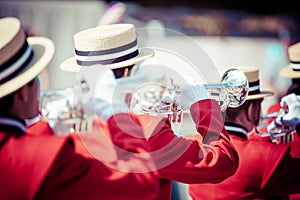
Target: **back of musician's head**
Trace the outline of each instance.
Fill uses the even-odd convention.
[[[13,105],[15,93],[18,91],[14,91],[16,92],[13,92],[5,96],[0,98],[0,116],[4,116],[9,114],[10,110],[11,109]],[[34,80],[31,81],[26,84],[30,87],[32,87],[33,83]]]
[[[259,98],[259,99],[248,100],[246,101],[240,106],[236,108],[227,108],[225,115],[225,123],[238,124],[243,126],[249,130],[249,131],[253,129],[254,127],[258,125],[260,118],[262,105],[261,105],[263,98]]]
[[[300,78],[296,78],[298,79],[292,79],[292,84],[288,89],[286,95],[294,93],[297,95],[300,95]]]
[[[120,68],[112,69],[112,70],[114,74],[117,79],[120,78],[127,76],[129,76],[132,68],[135,66],[133,65],[129,66]]]

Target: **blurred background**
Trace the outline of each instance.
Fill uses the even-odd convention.
[[[11,16],[19,17],[24,25],[29,35],[40,35],[50,37],[56,43],[56,54],[48,69],[48,81],[44,84],[44,88],[57,88],[67,86],[73,83],[74,74],[59,71],[59,64],[66,59],[74,54],[74,45],[73,36],[76,32],[102,24],[119,23],[134,23],[138,28],[149,27],[156,27],[162,30],[146,33],[153,38],[164,38],[165,45],[173,45],[194,53],[184,42],[181,38],[164,29],[174,30],[193,38],[208,54],[217,67],[221,69],[231,66],[251,65],[261,67],[262,84],[263,88],[272,88],[277,92],[272,101],[279,97],[285,92],[290,80],[286,80],[278,76],[278,70],[288,63],[286,50],[289,45],[299,40],[300,36],[300,12],[291,0],[282,1],[258,0],[247,1],[225,0],[203,0],[199,1],[187,0],[183,1],[177,0],[166,0],[162,1],[156,0],[130,1],[74,1],[68,0],[64,1],[46,0],[0,0],[0,17]]]
[[[290,84],[290,80],[280,77],[277,72],[289,63],[287,55],[287,47],[300,40],[300,16],[299,7],[295,6],[295,2],[290,0],[281,1],[267,0],[246,0],[242,1],[232,0],[154,0],[128,1],[83,1],[28,0],[17,1],[11,0],[0,0],[0,17],[13,16],[20,18],[28,35],[39,35],[46,36],[52,39],[56,46],[56,53],[53,60],[42,77],[43,85],[41,90],[59,88],[71,85],[74,81],[75,74],[63,72],[59,68],[60,63],[74,55],[74,46],[73,35],[78,31],[104,24],[121,23],[133,23],[137,28],[150,27],[155,27],[157,31],[149,31],[147,35],[157,39],[157,41],[163,41],[165,45],[174,48],[179,48],[197,57],[197,54],[182,37],[174,33],[179,32],[191,38],[205,50],[217,68],[222,69],[232,66],[256,66],[260,68],[261,88],[267,90],[273,90],[276,95],[266,99],[263,103],[263,112],[267,109],[270,104],[276,101],[283,95]],[[185,187],[179,186],[179,190],[174,191],[174,199],[188,199]],[[149,46],[153,45],[146,42],[142,46]]]

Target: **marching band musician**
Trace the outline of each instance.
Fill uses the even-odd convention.
[[[281,100],[281,104],[289,106],[288,107],[288,111],[286,114],[278,116],[277,118],[268,125],[267,129],[270,131],[275,128],[280,128],[283,126],[290,127],[292,131],[296,131],[297,133],[297,125],[299,124],[300,120],[300,115],[299,117],[300,111],[299,103],[300,99],[300,96],[295,94],[296,93],[291,93],[291,94],[284,96]]]
[[[26,38],[19,19],[12,17],[0,18],[0,89],[0,169],[1,173],[0,182],[0,199],[97,199],[101,198],[108,199],[157,199],[153,195],[158,188],[155,172],[139,174],[115,170],[96,159],[86,158],[74,151],[74,143],[72,138],[52,135],[41,133],[45,129],[35,129],[38,133],[28,133],[24,119],[32,118],[38,114],[39,89],[37,76],[50,62],[55,50],[53,42],[46,37],[32,37]],[[129,135],[123,134],[113,119],[108,119],[107,123],[114,137],[120,137],[126,145],[134,150],[135,142],[129,139]],[[132,158],[116,157],[110,158],[114,166],[123,166],[125,162],[130,162]],[[151,158],[145,159],[133,159],[135,165],[147,166],[151,162]],[[129,188],[138,186],[142,189],[129,194],[125,188],[125,183]],[[113,156],[113,149],[108,149],[107,155]],[[132,132],[141,133],[140,130],[132,128]],[[133,170],[131,165],[127,165],[127,171]],[[107,149],[99,144],[98,148]],[[118,115],[129,115],[123,112]],[[139,149],[144,148],[140,144]],[[117,193],[112,190],[118,189]]]
[[[300,95],[300,70],[299,72],[300,67],[298,66],[300,61],[300,42],[298,42],[288,47],[288,54],[290,62],[290,64],[286,66],[281,69],[279,75],[285,78],[287,78],[291,79],[292,83],[287,90],[286,95],[293,94]],[[282,108],[279,101],[269,107],[267,111],[267,113],[273,113],[277,112]],[[292,133],[288,136],[282,136],[280,142],[289,142],[296,138],[297,138],[297,134]],[[268,125],[276,118],[272,118],[267,121],[267,125]],[[270,126],[269,129],[271,128]]]
[[[222,181],[228,177],[235,173],[238,163],[238,157],[234,148],[223,125],[220,107],[216,101],[209,99],[205,90],[201,84],[187,84],[182,86],[182,95],[177,99],[183,104],[190,109],[194,121],[197,127],[198,133],[197,139],[191,140],[176,136],[172,130],[171,123],[166,117],[156,116],[151,116],[147,114],[141,115],[135,115],[131,113],[131,120],[138,121],[146,136],[147,143],[145,144],[143,138],[134,138],[137,148],[129,150],[137,155],[143,152],[137,150],[140,145],[146,145],[156,168],[152,171],[159,176],[156,177],[159,182],[159,189],[155,194],[156,199],[171,199],[171,180],[187,183],[214,183]],[[94,124],[100,126],[103,132],[107,131],[107,126],[106,121],[112,118],[116,120],[116,123],[124,125],[128,119],[115,116],[115,110],[123,109],[127,106],[125,101],[125,97],[120,95],[123,92],[118,90],[122,84],[122,78],[130,74],[130,69],[134,67],[138,63],[154,55],[154,52],[150,49],[138,49],[134,26],[130,24],[113,24],[94,28],[82,31],[74,35],[76,56],[69,59],[61,64],[61,69],[69,72],[86,71],[93,68],[98,68],[101,72],[101,65],[111,68],[114,72],[115,77],[110,77],[108,72],[105,77],[101,77],[106,79],[104,86],[96,89],[93,98],[84,105],[87,112],[94,108],[98,118]],[[96,151],[91,151],[91,149],[96,149],[92,141],[87,140],[77,151],[82,153],[86,156],[93,156],[102,152]],[[96,84],[92,80],[96,77],[95,73],[87,73],[86,78],[90,85]],[[122,141],[113,141],[123,150],[128,151],[128,148]],[[133,125],[128,124],[121,129],[129,134]],[[114,104],[119,101],[123,100],[124,106],[115,108]],[[86,136],[90,134],[100,134],[92,129]],[[143,190],[139,186],[135,186],[135,190]],[[81,136],[75,133],[80,140]],[[147,80],[151,78],[149,73]],[[37,128],[38,124],[32,127]],[[134,82],[135,77],[131,77]],[[86,155],[87,151],[91,155]],[[121,78],[114,81],[115,78]],[[108,96],[104,93],[110,93]],[[124,56],[123,52],[127,52]]]
[[[252,67],[242,67],[241,69],[246,75],[249,81],[249,94],[245,103],[241,106],[237,108],[228,108],[226,112],[225,122],[225,126],[230,135],[230,137],[238,152],[240,160],[239,166],[236,173],[232,176],[220,183],[214,184],[193,184],[189,185],[189,192],[193,199],[211,199],[215,200],[220,199],[270,199],[285,196],[289,194],[300,192],[300,182],[298,177],[300,176],[299,163],[300,165],[299,152],[296,158],[294,148],[299,150],[299,142],[292,147],[287,144],[275,144],[265,140],[254,137],[249,137],[249,133],[256,131],[256,127],[259,123],[261,111],[261,105],[263,98],[272,95],[272,92],[260,91],[259,82],[259,72],[258,68]],[[299,112],[300,101],[287,101],[289,108],[298,108],[290,111],[288,115],[297,118],[297,112]]]
[[[294,94],[296,95],[300,95],[300,73],[299,69],[300,69],[299,65],[300,59],[300,42],[296,42],[288,47],[288,55],[290,62],[290,64],[286,66],[281,69],[279,75],[285,78],[291,79],[292,84],[289,86],[286,92],[286,95]],[[292,145],[297,144],[297,142],[293,142],[300,140],[299,136],[295,130],[291,130],[291,132],[285,135],[280,137],[277,142],[284,143],[288,143]],[[270,130],[276,127],[275,125],[279,126],[278,127],[282,126],[279,119],[277,119],[277,121],[276,125],[274,120],[277,118],[272,118],[267,121],[267,128]],[[274,113],[279,111],[282,107],[279,101],[269,107],[267,111],[267,113]],[[296,199],[300,199],[300,194],[293,194],[289,196],[289,200]],[[300,113],[297,114],[300,115]]]

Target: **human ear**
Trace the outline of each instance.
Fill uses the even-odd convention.
[[[24,85],[15,92],[15,98],[19,98],[16,100],[21,101],[27,101],[28,99],[28,85]]]
[[[128,68],[125,68],[124,71],[124,73],[122,77],[123,78],[128,76],[128,70],[129,72]]]
[[[247,112],[248,114],[248,120],[252,122],[256,127],[259,124],[261,111],[261,102],[259,101],[254,101],[256,100],[252,101],[248,108]]]

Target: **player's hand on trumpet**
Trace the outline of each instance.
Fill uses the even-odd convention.
[[[268,131],[269,132],[275,128],[278,128],[282,126],[286,126],[293,130],[294,130],[296,126],[300,123],[300,95],[290,94],[286,96],[284,96],[281,100],[281,106],[286,106],[288,107],[288,111],[286,114],[279,116],[267,127]]]

